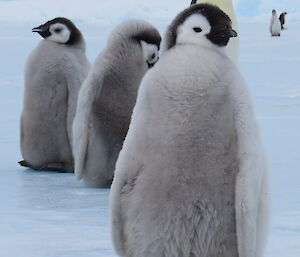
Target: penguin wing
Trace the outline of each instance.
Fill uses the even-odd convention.
[[[81,88],[79,92],[77,106],[76,114],[74,119],[72,128],[73,134],[73,154],[75,166],[75,174],[78,179],[82,179],[84,171],[84,166],[88,144],[89,137],[90,123],[90,119],[92,108],[98,92],[102,89],[103,84],[106,72],[105,65],[102,64],[98,65],[97,60],[96,62],[90,71]],[[101,55],[97,59],[101,59]]]
[[[116,168],[115,175],[111,188],[110,199],[110,211],[111,233],[114,246],[114,248],[120,257],[121,256],[125,256],[126,250],[125,251],[124,228],[124,219],[122,213],[123,215],[124,210],[122,207],[122,190],[124,187],[126,183],[126,172],[120,171],[122,172],[117,172]]]
[[[124,232],[126,221],[129,217],[126,214],[126,208],[128,208],[127,204],[129,199],[133,194],[134,187],[143,167],[132,155],[137,152],[133,150],[131,146],[128,150],[125,144],[120,153],[119,158],[116,165],[115,176],[111,187],[110,202],[110,213],[111,231],[114,247],[117,252],[120,256],[126,256],[125,232]]]
[[[77,105],[79,92],[82,85],[88,74],[90,68],[90,64],[88,60],[81,60],[81,64],[78,60],[78,58],[74,58],[67,63],[68,73],[66,77],[67,84],[68,88],[68,113],[67,118],[68,134],[72,147],[73,145],[72,127],[76,111]]]
[[[145,80],[151,72],[149,70],[143,79],[140,85],[135,107],[134,108],[129,129],[125,139],[116,164],[115,175],[111,188],[110,199],[110,211],[111,231],[114,247],[117,252],[120,256],[126,256],[126,237],[125,226],[127,219],[131,219],[126,214],[131,197],[137,197],[134,193],[134,187],[138,184],[138,180],[145,167],[143,160],[145,155],[142,149],[144,144],[144,128],[143,124],[147,123],[147,112],[149,111],[147,106],[145,106],[146,92]],[[153,86],[154,81],[150,80],[151,83],[146,83],[150,86]]]
[[[262,253],[262,249],[265,242],[266,237],[268,214],[269,210],[268,203],[268,197],[269,193],[268,186],[268,171],[266,167],[266,162],[263,150],[261,145],[259,133],[254,115],[250,97],[246,88],[245,83],[240,75],[232,79],[233,83],[232,94],[232,100],[234,108],[235,125],[238,141],[238,148],[239,170],[236,180],[235,195],[236,226],[239,257],[260,257]]]

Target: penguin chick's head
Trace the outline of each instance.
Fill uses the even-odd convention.
[[[277,15],[276,10],[272,10],[272,15],[276,15],[276,13]]]
[[[49,21],[44,24],[32,29],[32,32],[38,32],[43,38],[62,44],[73,45],[81,41],[82,37],[81,33],[73,23],[69,20],[65,18],[60,17]]]
[[[168,27],[166,35],[166,50],[170,49],[177,44],[191,44],[195,45],[208,46],[224,47],[228,44],[230,37],[237,37],[237,32],[232,29],[232,24],[230,19],[228,15],[222,11],[219,7],[209,4],[194,4],[178,14],[169,27]]]
[[[153,66],[157,61],[159,57],[159,50],[161,39],[160,34],[156,28],[147,22],[142,20],[135,20],[131,19],[133,20],[128,20],[119,25],[113,32],[110,37],[108,45],[111,45],[112,48],[117,49],[118,46],[123,47],[122,53],[126,48],[126,53],[130,54],[130,48],[134,53],[137,51],[136,47],[140,48],[141,50],[143,61],[147,64],[149,68]]]
[[[158,61],[159,57],[159,44],[152,43],[142,40],[140,40],[140,43],[142,50],[144,60],[147,64],[149,68],[153,67],[156,62]]]

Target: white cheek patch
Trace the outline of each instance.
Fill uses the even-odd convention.
[[[153,65],[158,61],[159,57],[159,51],[157,45],[148,43],[142,40],[141,39],[141,43],[143,55],[145,62],[146,62],[151,65]]]
[[[65,43],[69,41],[71,33],[67,26],[61,23],[57,23],[50,26],[49,30],[51,34],[47,39],[55,42],[64,44]]]
[[[204,42],[208,43],[209,41],[206,37],[206,35],[210,33],[211,29],[211,27],[207,19],[207,18],[200,14],[194,14],[192,15],[186,19],[183,24],[178,27],[177,32],[177,36],[176,43],[179,44],[192,44],[203,45],[203,41]],[[199,28],[203,31],[196,33],[193,28]]]

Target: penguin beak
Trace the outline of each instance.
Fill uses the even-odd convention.
[[[151,63],[148,61],[147,62],[148,68],[152,68],[157,62],[159,59],[159,58],[158,56],[156,61]]]
[[[38,27],[32,29],[32,32],[44,32],[48,30],[48,28],[42,25]]]
[[[52,34],[49,31],[49,26],[44,24],[42,25],[41,25],[38,27],[32,29],[32,32],[37,32],[38,34],[44,38],[46,38]]]
[[[237,37],[238,35],[236,31],[230,28],[231,29],[229,29],[225,31],[224,30],[223,36],[229,38],[233,37]]]

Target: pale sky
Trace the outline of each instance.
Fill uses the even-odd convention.
[[[154,19],[162,22],[175,16],[177,13],[190,4],[190,0],[100,0],[13,0],[0,0],[0,21],[9,22],[23,22],[47,20],[59,16],[63,16],[81,21],[92,22],[111,23],[112,20],[117,22],[125,19],[129,17],[134,18]],[[236,8],[237,15],[241,17],[247,17],[269,15],[272,9],[277,9],[278,12],[285,11],[295,17],[300,17],[300,7],[299,0],[233,0]]]

